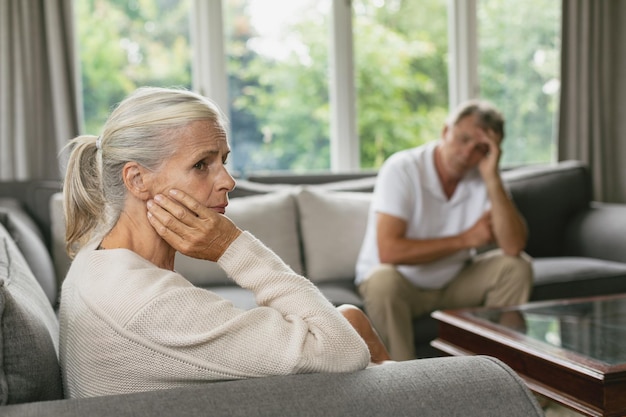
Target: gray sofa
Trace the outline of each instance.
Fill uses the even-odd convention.
[[[315,282],[334,304],[348,303],[363,306],[353,284],[354,267],[363,235],[376,172],[354,174],[260,175],[238,180],[237,188],[232,192],[227,214],[243,228],[250,230],[273,249],[296,270]],[[626,292],[626,205],[593,202],[592,179],[586,165],[576,161],[566,161],[556,164],[528,166],[505,171],[503,176],[519,209],[526,219],[530,231],[527,251],[534,259],[535,284],[530,300],[544,300]],[[69,264],[64,248],[64,226],[59,182],[38,181],[31,183],[0,183],[0,196],[12,196],[20,201],[41,231],[42,237],[53,256],[54,274],[45,274],[46,268],[41,268],[42,284],[53,304],[57,297],[57,290]],[[216,265],[180,256],[175,265],[179,271],[197,285],[219,293],[243,308],[255,306],[252,294],[235,286]],[[421,357],[438,356],[438,352],[429,346],[436,333],[436,325],[433,319],[425,318],[415,322],[417,351]]]
[[[483,356],[427,359],[377,366],[353,373],[292,375],[234,381],[213,382],[176,389],[82,399],[64,399],[58,360],[58,324],[55,309],[58,296],[57,270],[64,268],[67,264],[53,265],[51,254],[56,230],[50,229],[53,223],[50,213],[58,211],[58,200],[50,197],[58,191],[58,184],[43,182],[0,183],[0,415],[7,417],[18,416],[193,416],[198,415],[221,416],[388,416],[452,416],[542,416],[543,412],[521,379],[507,366],[495,359]]]
[[[503,177],[529,228],[529,239],[526,251],[532,256],[535,281],[530,301],[620,293],[626,291],[626,204],[607,204],[593,201],[592,179],[586,165],[577,161],[566,161],[554,164],[528,166],[504,171]],[[257,234],[294,267],[316,283],[334,304],[348,303],[363,306],[353,284],[355,263],[363,236],[376,173],[351,175],[280,175],[251,177],[239,183],[227,212],[240,224]],[[182,257],[177,262],[177,268],[198,285],[220,292],[246,308],[255,304],[251,295],[234,287],[219,271],[207,269],[202,263]],[[429,344],[436,337],[436,323],[429,316],[415,321],[415,341],[419,357],[440,356]]]

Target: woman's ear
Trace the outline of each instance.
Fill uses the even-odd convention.
[[[132,161],[125,164],[122,171],[122,177],[126,187],[131,194],[142,201],[146,201],[153,196],[148,186],[149,181],[146,181],[148,172],[144,167],[137,163]]]

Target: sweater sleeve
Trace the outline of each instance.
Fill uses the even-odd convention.
[[[249,310],[236,309],[231,303],[208,291],[192,287],[183,287],[165,293],[151,302],[128,324],[128,329],[181,356],[181,360],[199,360],[202,366],[215,367],[214,371],[226,377],[236,378],[312,372],[345,372],[365,368],[369,362],[369,351],[364,341],[347,321],[310,281],[294,272],[276,255],[251,234],[244,232],[230,246],[218,262],[237,284],[254,292],[259,307]],[[146,322],[161,323],[158,329]],[[163,320],[152,320],[157,316]]]

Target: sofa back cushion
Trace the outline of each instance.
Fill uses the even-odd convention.
[[[552,165],[528,166],[504,172],[503,177],[519,210],[526,220],[529,231],[529,238],[526,250],[531,256],[539,257],[562,256],[566,227],[570,220],[579,212],[589,207],[592,197],[592,188],[590,175],[587,168],[583,163],[576,161],[567,161]]]
[[[0,198],[0,221],[11,236],[20,251],[26,260],[35,277],[44,291],[51,305],[55,306],[57,303],[57,282],[55,270],[52,259],[44,242],[44,238],[38,227],[30,216],[26,213],[21,205],[18,201],[11,198]]]
[[[302,257],[297,220],[297,209],[294,195],[299,188],[292,186],[275,186],[262,184],[258,189],[249,187],[242,187],[244,197],[231,198],[225,214],[230,218],[243,230],[248,230],[274,251],[298,273],[303,273]],[[208,287],[232,284],[232,282],[216,263],[192,258],[176,253],[175,269],[193,283],[202,287]],[[65,224],[62,204],[62,193],[58,193],[51,198],[50,206],[53,242],[52,249],[59,276],[59,282],[63,279],[71,262],[65,251]]]
[[[58,363],[58,346],[59,332],[57,319],[48,298],[33,275],[27,263],[6,228],[0,222],[0,405],[59,399],[63,398],[61,375]]]
[[[317,283],[342,280],[353,282],[356,262],[365,233],[369,209],[372,197],[372,193],[331,191],[312,186],[304,188],[297,195],[297,200],[301,229],[303,250],[305,261],[306,276],[312,281]]]
[[[65,238],[65,222],[63,206],[63,195],[61,191],[51,196],[49,204],[51,229],[51,251],[57,278],[57,286],[60,288],[69,268],[71,264],[71,260],[66,251]]]
[[[241,229],[249,231],[277,254],[286,263],[299,274],[303,273],[302,259],[299,238],[295,197],[293,191],[282,191],[265,194],[241,197],[231,199],[225,214]],[[197,286],[206,287],[217,285],[233,284],[217,263],[191,258],[177,252],[175,264],[176,270]]]

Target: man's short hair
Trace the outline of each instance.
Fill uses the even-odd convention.
[[[502,114],[494,105],[487,101],[475,99],[464,102],[457,109],[450,114],[446,122],[449,127],[456,125],[460,120],[468,116],[477,115],[480,121],[481,127],[485,129],[491,129],[503,139],[505,135],[504,126],[504,118]]]

